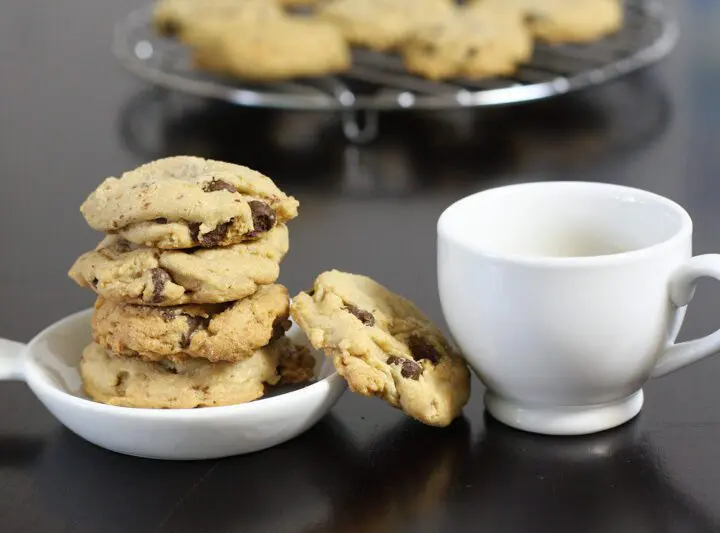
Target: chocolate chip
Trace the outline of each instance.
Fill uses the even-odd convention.
[[[253,230],[246,235],[249,237],[255,237],[261,233],[267,232],[274,227],[276,220],[275,211],[266,203],[255,200],[248,203],[251,210],[253,222]]]
[[[211,179],[213,180],[203,186],[203,190],[206,192],[212,192],[219,191],[223,190],[231,192],[237,192],[237,190],[234,186],[229,183],[225,181],[216,179]]]
[[[361,309],[351,304],[346,304],[345,309],[353,315],[365,325],[368,326],[375,326],[375,319],[373,315],[369,312]]]
[[[128,241],[124,239],[119,239],[114,245],[115,250],[119,253],[125,253],[129,252],[132,248],[132,244]]]
[[[209,325],[211,318],[191,315],[186,315],[188,326],[188,330],[182,337],[180,343],[180,347],[184,349],[189,347],[191,343],[191,339],[194,333],[198,330],[205,330]]]
[[[164,217],[162,217],[154,219],[154,222],[158,224],[166,224],[168,223],[168,219]]]
[[[158,28],[160,33],[168,37],[174,37],[178,36],[182,29],[180,24],[175,21],[171,20],[167,20],[162,23]]]
[[[307,295],[313,297],[315,293],[315,289],[311,289],[307,291],[305,291]]]
[[[278,318],[274,321],[272,328],[272,335],[270,341],[276,340],[284,336],[285,334],[290,328],[292,324],[286,315]]]
[[[162,302],[164,289],[167,282],[171,281],[171,277],[166,271],[161,268],[152,268],[150,272],[153,285],[153,293],[151,302],[156,304]]]
[[[170,310],[164,310],[161,312],[161,316],[164,321],[169,321],[176,317],[176,313]]]
[[[127,387],[127,380],[129,376],[129,373],[125,371],[119,371],[116,377],[116,382],[114,386],[116,390],[117,396],[125,396]]]
[[[402,377],[411,379],[418,380],[423,370],[421,365],[414,361],[396,356],[389,356],[387,360],[387,364],[402,364],[401,373]]]
[[[228,220],[228,222],[217,225],[216,228],[205,234],[200,237],[200,244],[204,247],[216,247],[223,243],[223,241],[227,235],[234,219]]]
[[[408,341],[408,346],[415,360],[418,361],[425,359],[435,365],[439,363],[441,355],[431,343],[425,339],[417,335],[411,335]]]
[[[96,288],[97,286],[99,281],[96,277],[92,279],[91,284],[93,288]]]
[[[158,363],[162,370],[163,370],[169,373],[176,374],[178,373],[176,366],[171,361],[163,360],[158,362]]]
[[[190,232],[192,240],[196,243],[200,241],[198,239],[200,227],[200,223],[188,223],[188,228]]]

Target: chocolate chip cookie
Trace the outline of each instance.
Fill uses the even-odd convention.
[[[333,0],[320,6],[318,13],[320,17],[335,24],[342,32],[346,39],[353,44],[381,51],[393,49],[400,44],[416,30],[453,13],[454,2],[448,0]]]
[[[97,299],[92,320],[94,341],[122,356],[133,356],[152,361],[162,360],[183,361],[189,358],[203,358],[213,362],[223,361],[236,362],[248,357],[256,350],[282,335],[290,325],[288,319],[288,298],[287,289],[281,285],[263,285],[252,295],[239,301],[222,304],[203,304],[162,307],[141,306],[111,302],[101,297]]]
[[[475,8],[458,9],[454,14],[416,31],[402,46],[401,53],[405,66],[409,71],[434,80],[463,77],[470,78],[479,78],[512,74],[517,68],[518,64],[528,60],[532,54],[532,37],[523,22],[520,12],[501,9],[485,9],[479,7]]]
[[[279,18],[284,15],[278,4],[271,0],[158,0],[154,6],[153,17],[156,30],[163,36],[183,38],[187,29],[200,24],[211,23],[217,21],[232,21],[237,24],[245,24],[249,26],[260,24],[271,18]]]
[[[529,30],[536,38],[549,43],[581,43],[595,41],[618,30],[623,24],[623,8],[621,0],[478,0],[476,5],[492,5],[493,9],[508,10],[521,10]]]
[[[150,362],[135,358],[118,357],[99,344],[93,343],[85,348],[80,364],[80,371],[85,392],[91,398],[99,402],[119,406],[142,408],[189,408],[218,406],[245,403],[263,396],[266,384],[271,385],[282,383],[300,383],[311,378],[314,361],[307,348],[295,346],[289,339],[283,337],[264,347],[257,350],[244,360],[232,363],[227,362],[211,363],[202,359],[190,359],[183,361],[164,361]]]
[[[312,290],[298,294],[291,303],[291,315],[307,335],[312,345],[332,356],[336,369],[347,381],[351,390],[366,396],[378,396],[420,421],[433,426],[445,426],[460,414],[469,397],[470,391],[469,373],[465,361],[423,313],[409,301],[366,277],[335,271],[322,273],[316,280]]]
[[[285,195],[269,178],[256,171],[243,166],[189,156],[179,156],[157,160],[125,173],[120,178],[108,177],[87,199],[80,208],[89,225],[94,229],[118,235],[131,242],[147,246],[169,249],[225,246],[257,238],[274,227],[278,223],[284,223],[297,216],[298,203],[293,197]]]
[[[252,294],[262,285],[274,283],[279,276],[279,265],[288,250],[288,229],[282,224],[261,235],[258,240],[212,249],[197,248],[184,250],[167,250],[145,247],[131,243],[118,235],[107,236],[95,250],[81,255],[69,271],[69,276],[81,286],[89,288],[106,299],[118,302],[160,306],[166,306],[190,303],[217,303],[241,299]]]
[[[268,82],[300,77],[320,76],[342,72],[348,69],[351,63],[350,50],[341,32],[330,23],[310,17],[285,17],[287,18],[267,20],[264,24],[242,29],[231,21],[212,25],[199,25],[187,32],[184,40],[191,46],[194,64],[198,68],[249,80]]]

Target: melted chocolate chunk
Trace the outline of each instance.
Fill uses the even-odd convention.
[[[375,319],[373,315],[369,312],[361,309],[351,304],[346,304],[345,309],[353,315],[365,325],[370,326],[375,326]]]
[[[205,330],[209,325],[211,318],[209,317],[194,316],[190,315],[185,315],[188,323],[188,330],[182,337],[180,343],[180,347],[184,349],[190,346],[193,334],[198,330]]]
[[[115,250],[119,253],[124,253],[129,252],[132,248],[132,244],[128,241],[124,239],[120,239],[114,244]]]
[[[164,217],[162,217],[154,219],[154,222],[158,224],[166,224],[168,223],[168,219]]]
[[[198,236],[199,238],[200,223],[199,223],[193,222],[195,223],[189,223],[188,226],[193,242],[198,243],[199,241]]]
[[[425,339],[417,335],[411,335],[408,341],[408,346],[415,360],[418,361],[425,359],[429,361],[434,365],[438,364],[441,358],[441,355],[431,343]]]
[[[286,315],[278,318],[274,321],[272,328],[272,335],[270,341],[276,340],[284,336],[285,334],[290,328],[292,324]]]
[[[176,374],[178,373],[177,369],[173,363],[171,361],[163,360],[164,361],[159,361],[158,364],[161,368],[163,370],[169,373]]]
[[[163,293],[166,283],[172,279],[166,271],[161,268],[154,268],[150,270],[153,287],[153,293],[151,302],[156,304],[162,302],[163,298]]]
[[[267,204],[261,201],[253,200],[248,203],[251,210],[254,229],[247,234],[248,237],[255,237],[260,234],[268,231],[273,228],[276,222],[276,216],[274,210]]]
[[[223,241],[227,235],[234,220],[233,218],[227,222],[217,225],[216,228],[205,234],[200,237],[200,244],[204,247],[216,247],[223,243]]]
[[[164,35],[168,37],[175,37],[179,35],[181,31],[182,27],[175,21],[171,20],[167,20],[162,23],[159,28],[159,32]]]
[[[396,356],[390,356],[387,360],[387,364],[401,364],[401,373],[402,377],[415,380],[418,380],[423,370],[421,365],[414,361]]]
[[[234,186],[229,183],[225,181],[216,179],[212,179],[210,182],[204,185],[203,190],[206,192],[212,192],[219,191],[223,190],[231,192],[237,192],[237,190]]]
[[[172,310],[166,309],[161,312],[161,316],[164,321],[169,321],[175,318],[176,314]]]
[[[125,371],[119,371],[116,377],[116,382],[114,386],[116,390],[116,394],[119,396],[125,396],[127,387],[127,380],[129,376],[129,373]]]

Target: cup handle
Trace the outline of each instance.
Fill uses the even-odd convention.
[[[682,308],[688,305],[693,298],[697,282],[700,278],[707,277],[720,280],[720,254],[707,254],[694,257],[680,267],[672,274],[669,284],[669,295],[672,302],[677,308]],[[652,373],[652,377],[659,377],[665,375],[720,351],[720,328],[713,333],[698,339],[670,345],[665,349]]]
[[[0,381],[17,380],[24,380],[23,365],[23,352],[26,345],[18,342],[0,338]]]

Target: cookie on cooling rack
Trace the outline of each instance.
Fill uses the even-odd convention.
[[[283,17],[284,13],[276,2],[267,0],[158,0],[154,8],[153,17],[155,28],[161,35],[182,38],[188,28],[216,21],[232,21],[236,23],[256,24],[264,22],[268,19]]]
[[[477,7],[457,10],[453,15],[418,30],[402,45],[401,52],[404,64],[408,71],[433,80],[464,77],[469,78],[479,78],[512,74],[520,63],[527,61],[532,55],[532,39],[518,12]]]
[[[384,51],[394,49],[416,30],[451,14],[454,9],[454,2],[450,0],[333,0],[320,6],[318,16],[336,25],[350,43],[380,51]]]
[[[349,68],[351,63],[350,50],[340,31],[329,23],[311,18],[286,17],[278,19],[269,19],[262,25],[245,26],[229,21],[194,26],[184,34],[184,40],[192,47],[194,64],[197,68],[249,80],[264,82],[278,81],[292,78],[320,76],[343,72]]]
[[[477,0],[474,5],[492,7],[499,10],[513,10],[521,12],[531,33],[538,39],[551,44],[592,42],[615,32],[621,28],[623,21],[623,9],[621,0]]]

